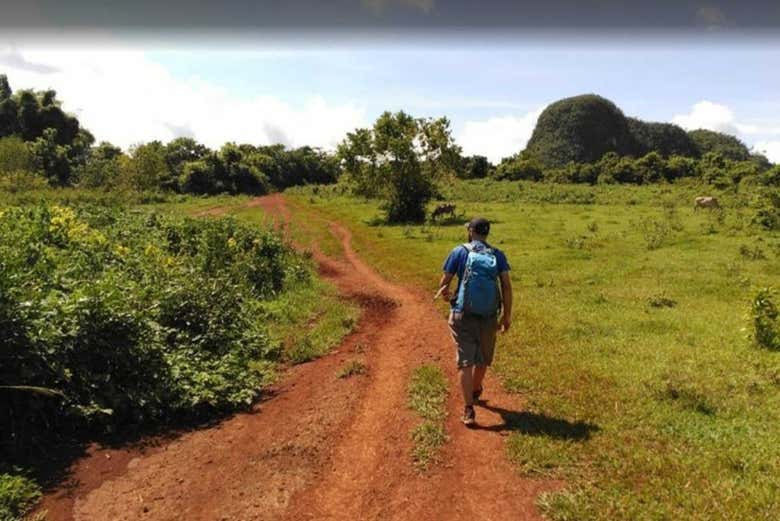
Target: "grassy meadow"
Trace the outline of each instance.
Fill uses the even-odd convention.
[[[508,455],[523,474],[565,479],[567,489],[539,498],[543,511],[554,520],[622,519],[776,519],[780,509],[780,353],[758,348],[752,340],[748,312],[752,298],[762,286],[780,286],[780,234],[751,227],[750,196],[719,194],[724,211],[693,211],[694,186],[566,186],[528,183],[462,182],[449,187],[444,196],[456,203],[459,217],[444,225],[380,226],[377,203],[341,194],[338,187],[294,189],[286,193],[302,237],[320,236],[331,242],[327,219],[337,219],[350,226],[358,252],[389,278],[434,291],[443,260],[451,248],[465,239],[462,222],[476,213],[492,219],[491,243],[507,252],[512,268],[516,307],[512,331],[500,338],[495,367],[507,389],[522,394],[529,416],[521,411],[507,413],[512,432],[507,443]]]

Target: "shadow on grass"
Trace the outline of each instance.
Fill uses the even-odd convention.
[[[475,428],[494,432],[515,432],[531,436],[543,436],[557,439],[575,441],[586,441],[590,438],[592,433],[599,431],[599,426],[581,421],[571,422],[567,420],[527,411],[514,411],[490,405],[483,402],[479,404],[484,408],[500,415],[503,420],[501,424],[486,426],[475,425]]]

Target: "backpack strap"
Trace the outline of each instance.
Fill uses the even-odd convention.
[[[470,253],[476,251],[476,248],[470,243],[463,243],[462,246],[463,247]],[[484,251],[488,251],[495,254],[495,250],[492,246],[485,242],[481,243],[485,246]]]

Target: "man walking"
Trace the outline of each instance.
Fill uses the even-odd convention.
[[[450,300],[451,308],[448,323],[456,345],[460,384],[465,404],[463,423],[468,426],[476,424],[474,402],[478,400],[483,390],[482,384],[487,368],[492,362],[500,315],[500,326],[503,333],[510,328],[512,309],[512,291],[509,273],[510,267],[504,253],[488,244],[487,240],[490,230],[490,222],[483,218],[474,218],[467,224],[468,242],[455,248],[445,261],[437,295],[442,295]],[[449,289],[450,282],[456,273],[458,277],[457,289],[453,295]]]

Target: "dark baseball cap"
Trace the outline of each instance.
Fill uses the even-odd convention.
[[[489,235],[490,227],[490,222],[486,219],[482,217],[474,217],[470,222],[466,223],[466,228],[475,232],[480,235],[485,236]]]

